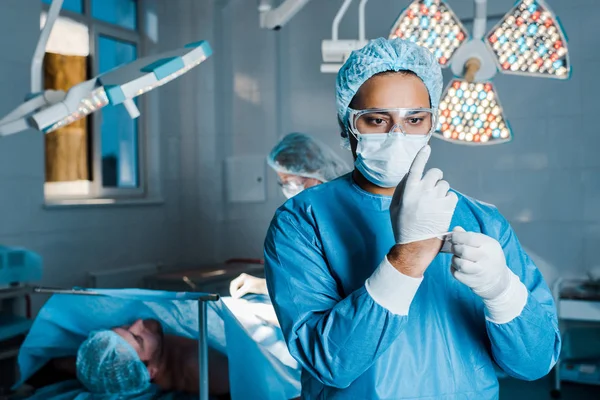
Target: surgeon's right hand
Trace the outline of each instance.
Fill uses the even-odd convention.
[[[455,193],[449,191],[450,187],[448,183],[442,179],[443,175],[441,170],[434,168],[429,170],[424,174],[425,167],[431,153],[431,149],[428,144],[420,150],[412,164],[410,171],[397,187],[390,206],[390,216],[395,239],[397,244],[390,251],[387,258],[393,266],[401,272],[409,276],[420,277],[439,252],[443,241],[436,236],[446,233],[449,228],[458,199]]]
[[[240,298],[247,294],[251,293],[258,294],[263,294],[267,296],[268,292],[266,284],[266,280],[261,278],[256,277],[243,273],[239,276],[230,282],[230,293],[233,298]]]

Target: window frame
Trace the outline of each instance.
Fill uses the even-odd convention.
[[[101,135],[102,117],[102,110],[88,116],[88,142],[89,156],[88,163],[91,169],[88,194],[75,194],[59,193],[45,194],[46,200],[59,200],[122,199],[139,199],[146,198],[148,194],[147,180],[147,140],[148,106],[145,96],[139,96],[137,100],[140,115],[137,119],[137,164],[138,186],[134,188],[104,187],[102,176],[102,139]],[[99,75],[98,50],[98,40],[101,35],[113,39],[134,44],[136,48],[136,55],[138,59],[147,55],[149,46],[148,40],[142,32],[145,25],[145,0],[136,0],[136,31],[93,18],[91,11],[91,0],[82,0],[84,10],[81,14],[68,10],[61,9],[60,15],[86,25],[89,31],[89,68],[90,78]],[[42,11],[48,12],[50,5],[40,2]],[[45,182],[45,185],[51,185],[55,182]],[[57,182],[58,186],[68,182]]]

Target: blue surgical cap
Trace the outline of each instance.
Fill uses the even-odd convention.
[[[369,42],[366,46],[359,50],[353,51],[338,73],[336,85],[336,93],[337,111],[339,119],[346,127],[348,123],[348,108],[353,98],[363,83],[374,75],[382,72],[406,70],[414,72],[424,83],[429,93],[432,108],[438,108],[442,92],[443,80],[441,69],[434,55],[427,49],[409,41],[401,39],[391,39],[379,38]]]
[[[108,394],[133,395],[141,393],[148,389],[150,385],[150,376],[146,366],[140,359],[134,348],[116,333],[110,330],[92,332],[79,348],[76,363],[78,380],[93,394]]]
[[[322,182],[328,182],[350,171],[348,165],[328,147],[307,134],[301,133],[290,133],[277,143],[270,153],[267,159],[268,164],[276,171],[282,173],[317,179]]]

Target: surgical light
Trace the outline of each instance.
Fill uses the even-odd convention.
[[[105,106],[123,104],[132,119],[140,115],[133,98],[165,84],[187,72],[207,59],[213,53],[207,41],[196,42],[176,50],[139,59],[109,71],[96,77],[76,85],[67,91],[42,90],[42,63],[48,39],[53,26],[58,18],[63,0],[53,0],[51,5],[32,60],[31,71],[31,92],[24,103],[0,120],[0,136],[10,135],[27,129],[34,128],[46,134],[89,115]]]
[[[443,0],[417,0],[408,6],[399,16],[391,31],[390,38],[401,38],[409,40],[429,49],[435,56],[441,66],[447,67],[454,53],[468,38],[468,34],[466,30],[449,6]]]
[[[509,74],[521,74],[562,79],[568,79],[571,71],[569,52],[567,46],[567,39],[558,19],[543,0],[521,0],[513,8],[487,35],[486,42],[490,49],[495,54],[498,67],[502,72]]]
[[[64,100],[43,110],[42,110],[30,117],[30,120],[33,127],[45,133],[48,133],[79,120],[109,104],[109,100],[103,87],[91,89],[95,83],[92,81],[88,81],[81,85],[77,85],[68,92]],[[84,95],[88,86],[91,91],[88,95]],[[77,103],[75,107],[70,107],[70,103]]]
[[[461,144],[498,144],[510,141],[513,135],[509,124],[505,117],[497,94],[491,81],[497,72],[567,79],[570,74],[570,64],[565,35],[556,17],[543,0],[520,0],[488,34],[484,35],[487,21],[486,0],[474,0],[475,9],[472,35],[470,39],[459,20],[443,0],[415,0],[403,11],[391,30],[390,38],[398,37],[410,40],[430,49],[443,67],[450,66],[454,75],[465,78],[452,80],[445,89],[440,107],[438,130],[433,134],[441,139]]]
[[[68,91],[64,100],[34,114],[30,119],[32,127],[45,133],[50,132],[84,117],[105,106],[123,104],[132,118],[139,116],[139,111],[132,100],[136,97],[165,84],[185,73],[208,58],[212,52],[208,42],[203,41],[185,46],[186,47],[156,56],[152,56],[137,60],[75,86]]]
[[[482,144],[497,144],[506,142],[511,140],[512,134],[509,124],[504,117],[502,108],[492,83],[470,82],[463,79],[454,79],[446,88],[439,106],[438,130],[434,134],[443,140],[475,145]]]

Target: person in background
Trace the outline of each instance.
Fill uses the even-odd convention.
[[[348,165],[328,147],[307,134],[301,133],[290,133],[278,142],[267,157],[268,164],[277,174],[279,183],[286,198],[291,198],[304,190],[335,179],[351,171]],[[266,279],[255,277],[244,273],[230,282],[230,293],[232,297],[239,298],[247,294],[258,294],[267,295]]]
[[[328,147],[318,141],[308,134],[300,133],[290,133],[283,138],[272,150],[267,158],[268,165],[278,174],[278,181],[286,198],[291,198],[306,189],[334,179],[351,171],[348,165]]]
[[[495,364],[512,377],[527,380],[538,379],[549,373],[559,357],[561,341],[553,298],[541,274],[521,246],[511,226],[496,208],[451,190],[440,169],[424,170],[432,150],[428,144],[436,125],[443,84],[441,69],[431,51],[407,40],[380,38],[353,52],[338,73],[336,88],[337,112],[343,135],[356,161],[353,173],[299,194],[278,209],[272,221],[265,243],[265,268],[268,290],[289,350],[302,367],[302,399],[455,399],[492,400],[500,396]]]

